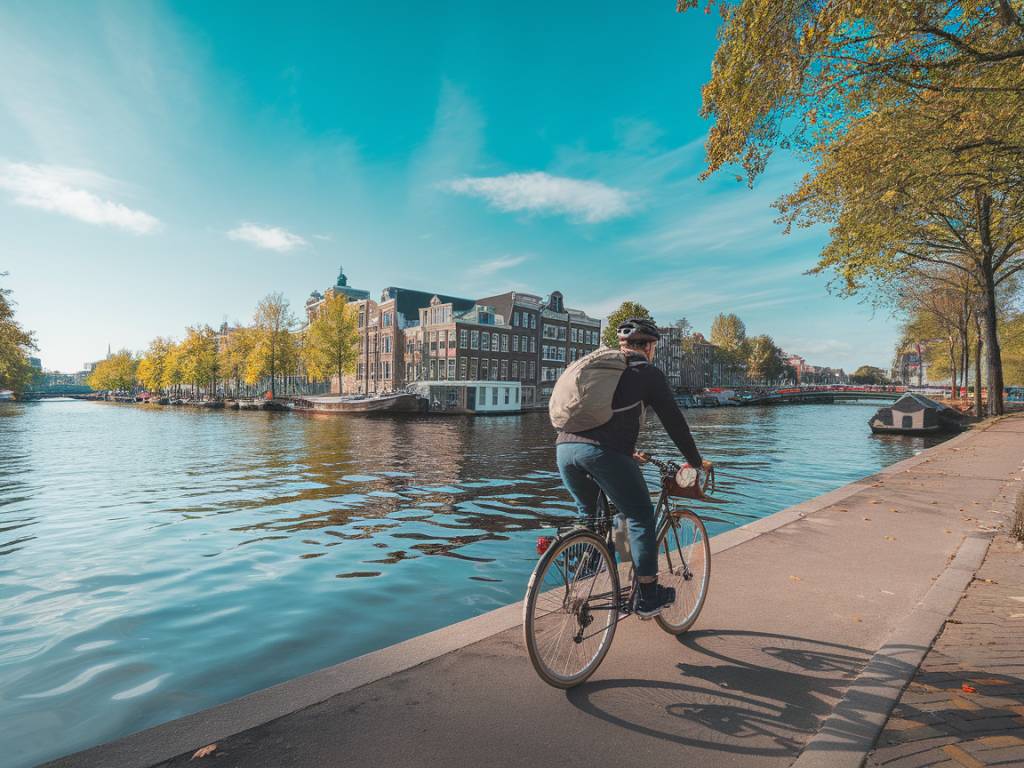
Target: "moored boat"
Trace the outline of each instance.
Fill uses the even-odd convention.
[[[873,434],[891,434],[920,435],[960,431],[962,427],[962,415],[956,410],[917,393],[906,393],[891,405],[880,409],[868,422]]]
[[[294,410],[304,412],[348,414],[403,413],[419,413],[425,411],[427,403],[426,399],[410,393],[398,393],[390,395],[363,397],[339,396],[313,396],[294,399]]]
[[[7,401],[14,401],[14,392],[10,390],[4,389],[0,391],[0,402]]]

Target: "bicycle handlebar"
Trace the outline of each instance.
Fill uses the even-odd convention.
[[[637,452],[645,463],[651,463],[660,470],[665,477],[674,477],[680,468],[680,465],[671,461],[661,461],[648,454],[641,452]],[[714,466],[712,464],[706,471],[701,467],[695,468],[700,472],[704,472],[703,482],[701,484],[701,492],[706,495],[714,492],[716,486]]]

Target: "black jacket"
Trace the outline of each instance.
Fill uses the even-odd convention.
[[[672,392],[662,371],[651,364],[635,365],[641,360],[647,361],[643,356],[631,354],[628,359],[631,364],[622,375],[614,395],[612,406],[616,411],[611,420],[600,427],[576,433],[560,432],[556,443],[590,443],[632,455],[639,435],[644,407],[652,407],[668,434],[691,466],[701,467],[702,460],[684,416],[676,403]]]

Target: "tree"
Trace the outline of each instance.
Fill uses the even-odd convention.
[[[716,119],[707,142],[708,175],[729,164],[742,164],[750,181],[763,170],[774,149],[833,143],[863,115],[889,107],[930,100],[972,100],[985,111],[1004,115],[993,105],[1002,104],[1008,110],[1019,109],[1024,83],[1019,74],[1024,55],[1024,28],[1019,1],[1009,0],[953,3],[946,0],[911,0],[895,3],[848,0],[712,0],[724,17],[710,80],[703,89],[702,116]],[[948,143],[949,148],[1001,156],[1021,149],[1016,136],[993,134]],[[678,11],[697,7],[703,0],[678,0]]]
[[[1000,283],[1024,266],[1021,244],[1021,189],[1024,181],[1024,81],[1018,73],[1024,57],[1024,28],[1018,3],[1002,0],[992,3],[954,3],[927,0],[887,3],[824,0],[808,3],[797,0],[722,0],[717,3],[726,17],[710,83],[704,88],[704,115],[717,117],[707,145],[709,174],[729,163],[741,163],[751,183],[776,147],[795,147],[815,160],[815,169],[780,207],[787,222],[833,224],[832,242],[822,255],[818,270],[834,269],[851,294],[867,279],[888,279],[909,262],[938,263],[965,271],[978,285],[987,370],[991,388],[990,413],[1002,412],[1002,377],[996,296]],[[682,0],[680,10],[694,6],[697,0]]]
[[[979,300],[988,374],[995,396],[990,399],[990,414],[1002,412],[1002,377],[998,330],[998,295],[1002,285],[1024,267],[1024,157],[1018,161],[1022,183],[1003,189],[993,188],[982,171],[961,164],[959,173],[938,173],[930,146],[940,139],[917,113],[902,110],[898,113],[877,113],[847,132],[843,142],[819,153],[814,175],[807,175],[796,192],[780,200],[779,207],[787,223],[805,226],[822,222],[832,223],[831,240],[822,252],[816,271],[830,271],[839,277],[841,293],[853,294],[872,281],[896,281],[905,270],[936,270],[958,274],[970,281]],[[881,137],[889,137],[885,152],[877,151]]]
[[[158,337],[151,342],[138,364],[137,377],[142,386],[153,392],[159,392],[164,386],[164,371],[168,358],[174,346],[173,340],[165,337]]]
[[[97,363],[87,380],[88,385],[92,388],[101,391],[130,392],[135,386],[138,361],[130,350],[124,349]]]
[[[742,320],[734,314],[723,314],[719,313],[712,322],[710,342],[718,348],[717,353],[720,362],[729,370],[732,379],[745,366],[749,355],[749,346],[746,334],[746,327]]]
[[[223,336],[219,352],[219,367],[221,375],[235,382],[236,397],[241,388],[241,381],[245,379],[248,362],[254,346],[254,334],[251,328],[238,326],[230,330]]]
[[[630,318],[644,318],[653,320],[649,311],[642,305],[633,301],[624,301],[619,308],[612,312],[607,319],[607,324],[602,334],[602,342],[607,347],[618,349],[617,328],[621,323]]]
[[[862,365],[849,375],[850,382],[854,384],[875,385],[883,385],[888,383],[888,378],[884,370],[880,368],[868,365]]]
[[[178,390],[183,381],[182,374],[182,349],[180,343],[169,342],[166,355],[164,359],[160,380],[161,388],[170,392]]]
[[[278,375],[286,375],[293,370],[297,361],[297,345],[292,333],[296,321],[287,301],[281,293],[272,293],[259,302],[254,316],[253,339],[253,347],[248,359],[246,380],[254,383],[264,376],[269,376],[271,396],[276,398],[276,380]]]
[[[785,364],[782,358],[782,351],[769,335],[760,335],[750,340],[746,364],[748,378],[754,381],[766,384],[770,384],[781,378],[784,372]]]
[[[339,393],[342,393],[344,374],[354,372],[359,352],[359,337],[356,308],[339,294],[331,294],[323,302],[317,315],[306,330],[302,351],[302,355],[308,371],[313,378],[328,379],[334,375],[338,378]]]
[[[178,351],[181,377],[182,381],[192,385],[194,397],[197,389],[203,389],[215,383],[218,377],[218,359],[216,333],[208,326],[189,327]]]
[[[33,381],[34,371],[29,361],[29,353],[37,349],[34,334],[23,329],[15,319],[13,305],[9,297],[11,293],[10,289],[0,288],[0,389],[9,389],[20,395]],[[1,278],[7,273],[0,273]]]

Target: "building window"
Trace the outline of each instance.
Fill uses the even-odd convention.
[[[467,374],[467,359],[463,357],[458,359],[459,380],[466,380]]]
[[[512,326],[519,326],[519,311],[513,311],[511,321]]]
[[[448,374],[448,379],[453,381],[456,377],[456,363],[455,359],[449,359],[447,364]]]
[[[529,380],[536,380],[536,362],[532,360],[529,363]]]
[[[383,327],[391,327],[391,312],[386,312],[382,314],[382,323]]]
[[[517,360],[511,360],[511,376],[513,380],[517,380],[519,371],[519,365]]]
[[[491,390],[491,405],[498,405],[498,387],[492,387]]]
[[[488,380],[489,376],[489,359],[485,358],[481,360],[480,366],[481,364],[480,375],[482,380]]]
[[[470,358],[470,367],[469,380],[478,380],[478,358]]]
[[[509,352],[509,338],[507,334],[501,334],[501,352]]]
[[[382,350],[386,353],[392,353],[392,336],[384,336],[383,339],[383,343],[384,349]]]
[[[470,332],[470,349],[474,350],[479,349],[479,332],[475,330]]]
[[[536,337],[534,336],[529,337],[530,343],[530,353],[536,353]]]
[[[501,380],[508,380],[508,360],[502,360],[500,364]]]
[[[499,333],[495,332],[491,334],[492,341],[491,342],[491,349],[496,352],[499,351]]]
[[[466,349],[468,345],[468,333],[466,329],[459,329],[459,347],[462,349]]]
[[[530,328],[532,329],[536,329],[537,327],[537,316],[535,315],[530,315]]]
[[[510,398],[511,388],[507,387],[504,390],[504,404],[508,405],[510,402]]]
[[[519,335],[512,335],[512,342],[513,352],[519,352],[520,347],[519,340]]]
[[[481,335],[481,349],[484,351],[490,351],[490,334],[487,332],[483,332]]]

